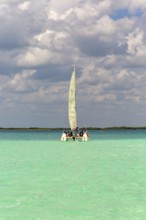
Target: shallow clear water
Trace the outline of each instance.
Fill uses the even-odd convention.
[[[28,132],[4,131],[0,131],[0,220],[75,220],[141,220],[146,219],[146,159],[146,130],[125,130],[123,131],[95,131],[90,132],[90,140],[87,142],[60,142],[61,132],[26,131]]]
[[[61,138],[62,131],[56,131],[52,130],[48,131],[33,131],[35,130],[26,131],[4,130],[0,130],[0,140],[31,140],[36,141],[37,140],[46,141],[44,140],[48,141],[52,140],[53,141],[60,141],[60,136]],[[115,139],[113,140],[122,139],[139,139],[146,138],[146,129],[141,129],[137,130],[100,130],[94,131],[96,130],[89,131],[90,141],[93,140],[104,140]]]

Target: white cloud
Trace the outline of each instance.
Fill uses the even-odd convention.
[[[50,10],[50,12],[48,16],[48,19],[51,19],[55,21],[59,20],[63,20],[62,21],[66,19],[73,11],[73,10],[71,7],[69,10],[65,11],[66,12],[61,14],[61,15],[56,12],[57,11]]]
[[[42,65],[48,62],[51,55],[52,54],[49,54],[48,50],[44,49],[36,48],[29,48],[28,51],[18,57],[18,65],[23,66],[37,66]]]
[[[146,7],[146,1],[140,0],[130,0],[129,8],[132,12],[138,9],[142,9],[140,10],[144,11]]]
[[[90,19],[97,18],[100,16],[101,16],[105,15],[110,8],[110,1],[106,0],[107,1],[103,1],[96,4],[88,3],[88,2],[84,4],[80,5],[80,7],[75,7],[74,10],[75,15],[76,13],[76,18],[80,21],[87,21],[85,22],[89,23],[93,20]]]
[[[106,15],[107,16],[104,16],[97,20],[96,23],[86,26],[82,27],[78,32],[82,34],[83,35],[91,36],[94,35],[98,35],[98,37],[104,39],[102,38],[109,39],[110,35],[111,35],[116,31],[115,22]]]
[[[63,31],[56,31],[50,30],[46,30],[46,31],[38,35],[34,36],[34,41],[35,39],[39,42],[37,42],[39,46],[43,48],[45,47],[46,49],[50,49],[54,50],[54,49],[58,51],[61,50],[61,52],[68,47],[70,46],[66,43],[69,41],[70,41],[70,36],[67,32]]]
[[[132,13],[136,12],[134,11],[138,9],[139,9],[143,11],[145,10],[146,6],[146,2],[143,0],[126,0],[122,1],[120,0],[112,1],[113,0],[109,1],[111,2],[112,8],[116,10],[117,9],[127,9]]]
[[[64,13],[64,12],[78,4],[80,1],[81,0],[69,0],[71,1],[66,0],[62,0],[60,5],[58,2],[58,0],[51,0],[50,5],[50,7],[52,11],[56,11],[56,13],[60,14]]]
[[[16,75],[10,80],[9,85],[11,87],[16,91],[22,92],[20,91],[26,91],[31,89],[32,91],[35,87],[34,86],[34,82],[31,80],[28,79],[35,74],[36,74],[36,71],[34,70],[29,70],[31,71],[26,70],[21,73],[14,74]]]
[[[29,7],[31,3],[30,1],[26,1],[18,5],[18,8],[22,10],[23,11],[27,10]]]
[[[143,47],[144,34],[143,30],[139,29],[141,28],[136,28],[136,30],[131,33],[130,32],[127,38],[128,49],[128,53],[130,53],[134,55],[141,53],[141,51]]]
[[[18,1],[18,0],[1,0],[0,4],[6,4],[17,3]],[[25,0],[20,0],[19,1],[19,2],[22,1],[23,2]]]

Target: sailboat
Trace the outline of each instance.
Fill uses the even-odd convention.
[[[61,138],[61,141],[67,141],[69,139],[74,139],[72,140],[81,139],[83,141],[87,141],[88,139],[88,134],[86,130],[84,131],[79,131],[77,124],[76,104],[76,75],[75,66],[73,71],[70,82],[69,92],[68,109],[68,113],[70,128],[71,129],[70,132],[68,132],[64,131]]]

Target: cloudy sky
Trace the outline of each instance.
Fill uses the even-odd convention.
[[[76,66],[77,88],[77,114],[79,126],[94,126],[98,127],[121,126],[142,126],[146,125],[146,27],[145,23],[146,17],[146,1],[142,0],[49,0],[30,0],[26,1],[22,0],[0,0],[0,127],[68,127],[68,98],[69,82],[74,65]]]

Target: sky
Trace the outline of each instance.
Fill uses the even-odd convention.
[[[22,0],[0,0],[0,127],[69,127],[68,116],[68,101],[69,83],[74,65],[76,68],[77,92],[77,114],[78,126],[106,127],[117,126],[146,126],[146,27],[145,23],[146,17],[146,1],[142,0],[63,0],[30,0],[26,1]]]

